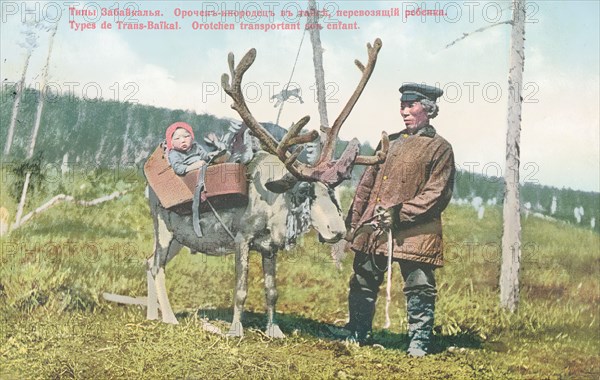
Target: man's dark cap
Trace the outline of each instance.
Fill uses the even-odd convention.
[[[411,83],[406,83],[401,86],[399,90],[402,94],[400,101],[417,101],[423,99],[427,99],[431,100],[435,102],[443,93],[442,89],[436,87],[423,84]]]

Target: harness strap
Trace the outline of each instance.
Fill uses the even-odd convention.
[[[391,303],[391,294],[392,272],[392,265],[393,247],[392,232],[390,227],[387,232],[388,236],[388,263],[386,291],[385,321],[384,328],[387,329],[391,326],[391,322],[389,314],[389,307]]]
[[[216,218],[221,224],[225,230],[232,239],[233,240],[235,240],[235,237],[225,224],[216,210],[208,199],[207,198],[205,202],[209,205],[209,206]]]
[[[201,229],[200,222],[200,212],[199,208],[200,204],[201,193],[204,188],[206,171],[207,165],[203,165],[200,169],[198,180],[194,193],[192,205],[192,220],[193,228],[198,238],[203,236]]]

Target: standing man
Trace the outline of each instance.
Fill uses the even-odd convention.
[[[406,128],[400,132],[390,136],[391,141],[386,161],[381,164],[367,168],[359,182],[347,219],[348,239],[355,254],[353,266],[354,273],[350,281],[349,304],[349,322],[343,329],[361,344],[370,339],[377,295],[386,270],[388,249],[385,230],[391,229],[393,236],[393,261],[399,263],[404,281],[404,292],[406,299],[410,342],[407,354],[414,356],[423,356],[428,353],[433,331],[436,290],[434,270],[443,265],[442,246],[442,227],[441,214],[451,199],[455,170],[452,146],[438,134],[429,121],[438,115],[436,100],[444,93],[440,88],[420,84],[410,83],[400,86],[401,98],[400,112]]]

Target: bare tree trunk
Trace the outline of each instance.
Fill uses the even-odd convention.
[[[42,82],[40,88],[39,98],[34,128],[31,139],[31,143],[28,151],[27,158],[30,159],[33,155],[40,126],[42,113],[44,105],[44,89],[46,84],[54,39],[58,26],[58,21],[51,32],[49,43],[49,48],[46,62],[43,69]],[[26,200],[28,187],[31,175],[31,172],[27,172],[26,177],[16,215],[16,218],[14,228],[18,227],[20,224],[23,211]]]
[[[315,26],[319,23],[318,11],[315,0],[309,0],[309,11],[311,11],[311,15],[308,19],[308,23],[312,26],[309,30],[313,52],[313,63],[315,71],[316,89],[320,122],[320,126],[327,128],[329,127],[327,112],[326,96],[325,79],[325,75],[323,65],[323,50],[320,38],[320,30]],[[321,145],[324,141],[323,137],[324,133],[323,128],[321,128]],[[316,154],[318,157],[320,152],[320,147],[317,143],[314,148],[319,150]]]
[[[21,223],[21,219],[23,212],[25,201],[26,201],[27,191],[29,184],[31,176],[31,172],[27,172],[26,175],[20,200],[17,211],[15,223],[12,225],[11,230],[13,230],[19,227]]]
[[[14,226],[15,229],[23,225],[29,220],[35,216],[44,212],[56,205],[62,202],[73,202],[80,206],[88,207],[95,206],[99,204],[119,198],[124,195],[128,193],[128,190],[118,192],[114,192],[110,194],[100,197],[90,201],[76,200],[74,197],[63,194],[56,195],[50,200],[44,204],[33,211],[24,216],[21,220],[19,226]],[[28,177],[26,177],[26,181],[28,181]]]
[[[20,82],[16,85],[15,94],[15,99],[13,105],[11,117],[11,122],[8,131],[7,138],[4,149],[3,155],[7,157],[10,152],[13,140],[14,132],[15,127],[18,116],[18,112],[25,87],[25,83],[26,75],[32,53],[32,49],[27,49],[27,54]]]
[[[513,23],[511,37],[508,102],[508,119],[506,148],[505,183],[506,187],[504,200],[503,215],[502,260],[500,282],[500,302],[502,307],[513,312],[517,309],[519,298],[519,276],[521,256],[521,234],[519,188],[520,139],[521,121],[521,105],[522,81],[524,66],[525,0],[513,0]]]

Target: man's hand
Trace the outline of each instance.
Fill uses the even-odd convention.
[[[346,234],[343,240],[344,240],[347,242],[351,242],[353,241],[355,236],[355,232],[356,232],[354,228],[349,228],[351,229],[348,229]]]
[[[392,213],[392,209],[390,208],[385,208],[382,206],[378,205],[375,209],[374,214],[380,227],[384,229],[385,229],[389,228],[392,224],[393,218]]]

